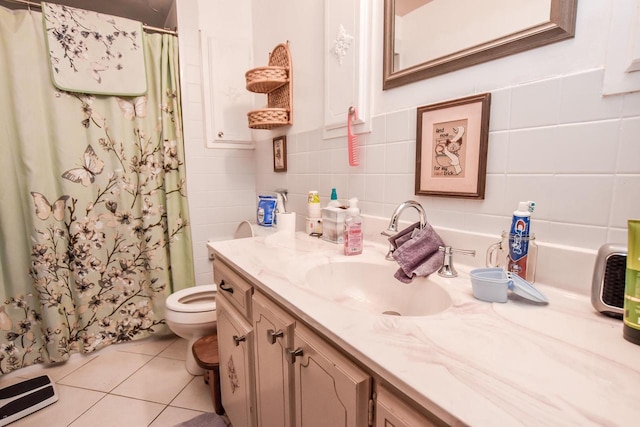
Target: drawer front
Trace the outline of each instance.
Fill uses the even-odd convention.
[[[251,302],[252,286],[250,285],[236,273],[219,260],[214,260],[214,279],[218,287],[218,296],[223,295],[245,318],[250,319],[251,313]]]

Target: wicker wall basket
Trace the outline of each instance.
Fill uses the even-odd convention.
[[[255,129],[270,129],[289,124],[289,110],[282,108],[264,108],[266,109],[254,110],[247,113],[250,128]]]
[[[292,124],[292,69],[290,53],[288,43],[277,45],[269,56],[269,66],[251,69],[245,73],[247,90],[254,92],[267,94],[267,108],[247,112],[249,127],[255,129],[270,129],[281,126]]]
[[[285,67],[270,66],[265,67],[260,67],[247,71],[245,75],[246,81],[246,87],[248,91],[259,93],[268,93],[288,83],[288,71]]]

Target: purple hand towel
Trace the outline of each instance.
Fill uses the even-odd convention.
[[[396,235],[394,241],[389,240],[394,246],[398,243],[397,249],[393,252],[393,258],[400,264],[400,269],[395,273],[394,277],[404,283],[410,283],[415,276],[426,276],[438,270],[443,263],[444,259],[444,253],[438,250],[440,246],[444,246],[444,242],[431,226],[428,222],[426,226],[415,235],[407,240],[405,236],[411,236],[414,228],[415,224],[409,227],[409,231],[404,230]]]
[[[410,240],[414,236],[414,232],[416,233],[420,231],[419,224],[421,223],[417,222],[404,229],[392,236],[387,239],[391,244],[395,250],[403,244]]]

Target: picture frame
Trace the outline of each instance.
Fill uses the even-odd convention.
[[[484,199],[486,178],[486,169],[488,145],[490,103],[490,92],[419,107],[417,113],[415,195],[419,195],[476,199]]]
[[[273,139],[273,160],[274,172],[287,172],[287,157],[286,140],[286,136],[280,136]]]

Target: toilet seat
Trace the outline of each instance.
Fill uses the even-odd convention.
[[[175,292],[168,297],[165,304],[166,309],[177,312],[189,313],[206,312],[216,311],[216,306],[215,299],[217,292],[217,286],[215,285],[208,285],[196,286]]]
[[[238,225],[234,235],[234,239],[238,239],[254,237],[255,236],[253,227],[248,221],[244,220]]]

